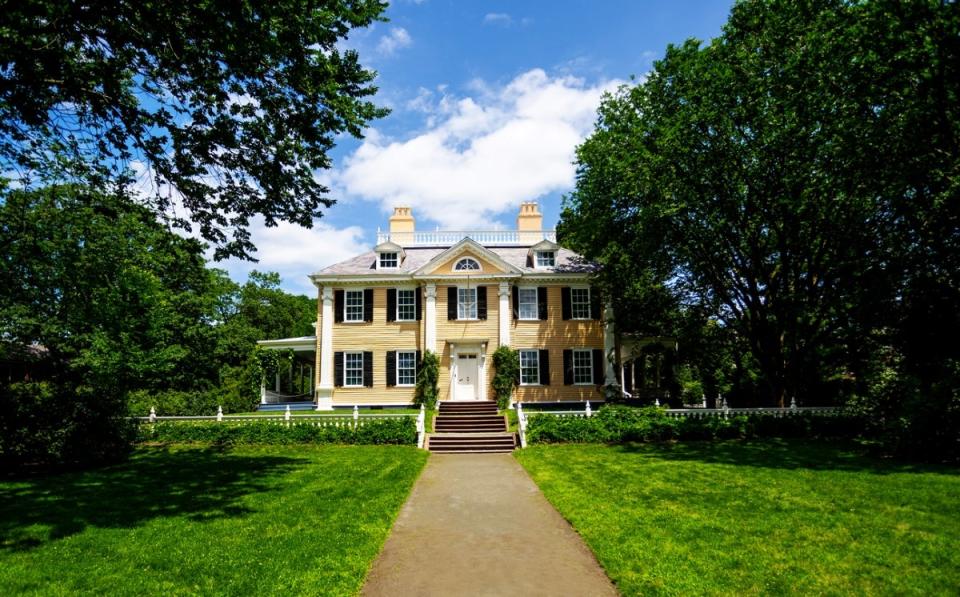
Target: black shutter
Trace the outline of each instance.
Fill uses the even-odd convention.
[[[480,286],[476,288],[477,294],[477,312],[479,320],[487,320],[487,286]]]
[[[373,387],[373,352],[365,351],[363,354],[363,382],[365,387]]]
[[[549,351],[545,349],[539,350],[538,360],[539,368],[539,377],[540,385],[550,385]]]
[[[512,304],[513,320],[519,320],[519,288],[516,286],[512,286]]]
[[[366,289],[363,291],[364,309],[364,322],[373,322],[373,289]]]
[[[340,323],[344,321],[344,290],[334,290],[334,323]]]
[[[386,386],[391,387],[396,385],[396,351],[386,351]]]
[[[423,311],[422,296],[423,292],[418,288],[415,292],[415,302],[416,320],[419,321],[422,319],[422,309]]]
[[[448,320],[456,320],[458,311],[457,308],[457,287],[448,287],[448,297],[447,314]]]
[[[422,351],[418,350],[416,352],[416,371],[419,372],[421,366],[422,358]]]
[[[572,314],[571,291],[570,287],[561,287],[562,305],[562,320],[568,320],[572,319]]]
[[[600,293],[595,289],[591,288],[590,293],[590,298],[591,302],[590,306],[591,310],[591,319],[598,320],[602,319],[602,306]]]
[[[334,383],[335,387],[342,387],[344,383],[344,352],[334,352]]]
[[[547,320],[547,287],[537,287],[538,307],[538,318],[541,320]]]
[[[569,349],[563,350],[563,373],[564,385],[573,385],[574,381],[573,362],[573,351]]]
[[[624,388],[628,393],[632,393],[633,389],[633,376],[632,363],[628,362],[623,364],[624,372]]]
[[[595,385],[603,385],[605,380],[604,361],[603,349],[593,349],[593,380]]]
[[[397,299],[397,290],[394,288],[387,288],[387,306],[386,321],[391,322],[396,321]]]

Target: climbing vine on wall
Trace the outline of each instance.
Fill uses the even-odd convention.
[[[439,360],[436,354],[432,351],[426,350],[423,354],[422,359],[417,374],[417,379],[415,397],[415,403],[419,405],[422,404],[427,408],[433,410],[436,406],[439,394],[438,382],[439,370]]]
[[[507,346],[500,346],[493,354],[493,362],[495,369],[495,373],[492,384],[499,408],[503,409],[508,407],[513,392],[519,381],[519,357],[516,351]]]

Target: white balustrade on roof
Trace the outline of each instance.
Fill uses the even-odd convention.
[[[449,246],[457,243],[465,238],[469,238],[482,245],[505,246],[529,246],[544,240],[556,242],[556,234],[555,230],[533,231],[501,230],[485,231],[426,231],[404,232],[382,232],[378,230],[377,237],[377,244],[391,241],[404,247],[419,246]]]

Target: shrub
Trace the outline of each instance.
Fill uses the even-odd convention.
[[[519,381],[519,354],[508,346],[499,346],[492,356],[495,372],[492,383],[493,390],[497,400],[498,408],[505,409],[509,406],[510,400]]]
[[[312,420],[292,423],[273,421],[229,422],[191,422],[187,421],[163,422],[140,425],[137,440],[141,442],[200,442],[220,445],[243,444],[379,444],[407,445],[416,444],[417,438],[415,422],[412,417],[398,418],[365,422],[356,428],[350,423],[321,425]]]
[[[256,406],[256,401],[251,401],[249,395],[243,391],[243,384],[235,384],[232,388],[240,391],[231,391],[231,387],[208,390],[181,391],[175,390],[154,391],[148,390],[139,390],[128,393],[127,405],[131,416],[148,416],[151,407],[156,408],[156,414],[160,416],[207,416],[216,414],[218,407],[222,407],[224,414],[253,411]]]
[[[426,350],[423,354],[419,369],[417,373],[417,378],[414,403],[417,405],[424,405],[427,409],[432,410],[436,407],[439,396],[438,378],[439,374],[439,360],[436,354],[432,351]]]

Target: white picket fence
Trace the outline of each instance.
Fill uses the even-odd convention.
[[[826,416],[833,416],[841,413],[841,407],[799,407],[793,402],[790,407],[778,408],[731,408],[726,406],[719,408],[662,409],[665,415],[674,418],[706,418],[717,417],[728,418],[734,416],[770,416],[779,418],[807,414],[812,414]],[[518,428],[521,447],[527,447],[526,432],[529,415],[548,415],[558,417],[588,418],[593,416],[593,410],[588,400],[583,410],[542,410],[524,411],[522,403],[515,403],[518,420]]]

